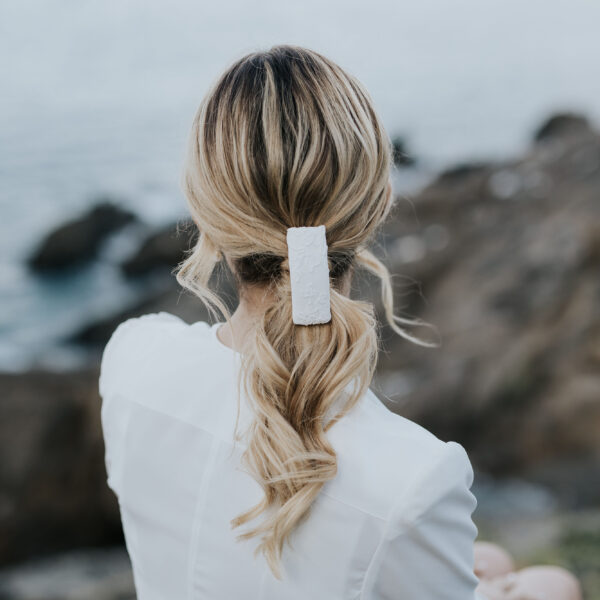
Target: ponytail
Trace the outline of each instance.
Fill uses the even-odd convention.
[[[330,427],[350,410],[367,390],[376,364],[377,350],[376,324],[371,304],[350,299],[334,289],[331,293],[331,322],[323,325],[299,326],[292,324],[291,297],[288,274],[278,287],[279,297],[265,312],[252,335],[253,341],[245,347],[242,366],[245,396],[252,399],[256,419],[250,428],[248,445],[243,457],[243,462],[261,485],[265,494],[263,501],[232,521],[232,526],[237,527],[256,517],[270,505],[276,503],[276,510],[258,526],[237,538],[244,539],[262,534],[263,538],[255,552],[262,551],[274,573],[279,576],[278,560],[285,541],[296,526],[308,516],[311,505],[325,482],[335,477],[337,470],[336,455],[325,434]],[[353,379],[356,383],[341,404],[336,403]],[[339,410],[329,419],[325,418],[335,408]]]

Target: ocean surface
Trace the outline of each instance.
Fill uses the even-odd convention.
[[[48,230],[88,209],[99,197],[109,195],[139,214],[149,224],[161,224],[186,214],[179,183],[187,136],[195,110],[206,89],[229,63],[247,52],[282,42],[307,46],[326,54],[365,83],[391,135],[402,135],[419,162],[415,169],[396,174],[397,189],[412,189],[436,170],[457,162],[501,158],[522,152],[538,124],[554,111],[582,111],[597,123],[600,118],[599,35],[600,3],[593,0],[470,0],[409,2],[392,0],[287,3],[273,0],[250,3],[239,0],[219,2],[138,0],[111,2],[84,0],[5,0],[0,7],[0,370],[23,370],[35,365],[59,369],[75,364],[78,352],[55,343],[89,320],[122,308],[140,293],[123,281],[115,264],[130,248],[117,236],[104,250],[101,258],[76,276],[42,278],[31,276],[23,262]]]

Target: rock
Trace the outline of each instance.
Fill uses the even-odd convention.
[[[394,164],[398,167],[405,167],[414,166],[416,163],[416,159],[411,154],[407,152],[406,147],[406,143],[404,139],[397,136],[392,139],[393,153],[393,158]]]
[[[193,293],[182,290],[172,276],[161,290],[150,293],[135,305],[127,307],[121,311],[90,323],[67,338],[66,342],[99,348],[104,346],[119,323],[129,318],[149,313],[164,311],[172,313],[189,323],[200,320],[210,321],[211,317],[203,303]],[[237,301],[237,295],[232,275],[227,267],[221,265],[216,269],[210,284],[218,283],[220,287],[220,293],[231,311],[235,309]]]
[[[158,270],[171,271],[184,259],[186,251],[191,249],[197,238],[197,228],[189,221],[181,223],[175,223],[149,235],[142,243],[141,247],[121,265],[124,274],[129,277],[136,277],[154,272]]]
[[[0,374],[0,476],[0,566],[30,557],[78,547],[121,543],[122,534],[116,499],[106,484],[103,443],[100,424],[100,401],[98,393],[98,370],[68,373],[31,372],[26,374]]]
[[[110,202],[102,202],[78,219],[65,223],[49,234],[32,254],[28,260],[29,267],[37,272],[54,271],[83,264],[95,257],[101,245],[109,235],[137,219],[132,213]]]
[[[460,440],[479,469],[500,476],[511,474],[547,484],[568,505],[600,503],[600,486],[590,486],[592,469],[600,472],[600,306],[600,253],[598,249],[600,213],[600,165],[588,160],[583,170],[577,157],[600,155],[600,135],[582,131],[561,140],[561,152],[549,156],[545,145],[536,145],[521,159],[486,165],[468,165],[449,170],[407,202],[399,202],[393,219],[385,225],[381,239],[388,251],[383,256],[395,278],[397,315],[420,318],[436,327],[443,342],[437,349],[419,347],[401,339],[385,325],[377,379],[390,400],[383,399],[391,409],[417,421],[444,439]],[[434,225],[444,232],[442,244],[427,244],[426,228]],[[412,334],[435,342],[435,332],[422,327],[408,328]],[[569,494],[561,493],[567,466],[586,463],[586,468],[570,469]],[[381,319],[381,302],[376,298]]]
[[[436,184],[446,184],[466,178],[474,174],[479,174],[486,171],[491,166],[487,163],[481,162],[476,162],[472,163],[462,163],[448,168],[440,173],[436,180]]]
[[[559,113],[548,118],[536,131],[534,135],[534,140],[538,142],[567,135],[577,135],[591,131],[591,127],[587,118],[581,115],[570,113]]]

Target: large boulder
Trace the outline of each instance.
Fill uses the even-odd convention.
[[[124,274],[129,277],[137,277],[160,271],[172,271],[184,258],[186,252],[192,248],[197,238],[197,230],[190,220],[171,224],[159,230],[148,235],[139,248],[134,254],[123,262],[121,266]]]
[[[443,174],[409,202],[400,202],[382,236],[395,282],[397,313],[420,318],[437,327],[437,332],[415,327],[411,332],[433,341],[441,339],[441,348],[422,348],[399,338],[386,326],[383,332],[385,350],[381,355],[377,381],[389,407],[420,422],[445,439],[456,439],[467,446],[477,467],[499,475],[510,473],[538,479],[564,493],[565,473],[571,472],[569,502],[600,502],[600,350],[600,136],[582,127],[578,136],[571,127],[563,136],[556,127],[552,145],[536,144],[523,158],[493,165],[462,167]]]
[[[34,271],[41,272],[54,271],[83,264],[95,257],[102,244],[108,236],[136,219],[134,214],[108,201],[103,201],[95,206],[88,212],[76,219],[63,224],[50,233],[33,252],[28,260],[28,264]]]
[[[98,393],[98,370],[94,369],[86,372],[61,374],[44,372],[0,375],[0,533],[0,565],[28,557],[76,547],[111,544],[123,541],[116,499],[106,484],[103,441],[100,424],[100,401]]]
[[[539,126],[534,135],[534,140],[538,142],[565,136],[566,135],[580,135],[583,133],[591,132],[591,126],[588,120],[585,116],[573,113],[560,113],[551,116]]]

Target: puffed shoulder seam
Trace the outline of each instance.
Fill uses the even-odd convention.
[[[101,362],[99,380],[99,392],[102,397],[108,392],[108,385],[113,367],[112,365],[114,356],[118,355],[118,349],[125,344],[127,339],[131,336],[134,331],[143,326],[155,323],[169,323],[186,324],[183,320],[176,316],[167,312],[162,311],[155,313],[150,313],[136,317],[129,318],[118,325],[112,334],[104,349]]]
[[[388,520],[387,537],[392,537],[400,535],[418,525],[422,519],[434,509],[438,503],[455,490],[469,491],[473,481],[473,470],[467,454],[463,446],[456,442],[451,441],[442,443],[441,449],[436,461],[416,480],[407,492],[393,507]],[[424,497],[429,499],[423,506],[417,500]],[[413,502],[409,501],[412,496]]]

